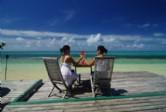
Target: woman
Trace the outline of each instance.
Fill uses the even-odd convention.
[[[62,54],[60,58],[62,64],[61,65],[61,72],[64,79],[68,87],[71,87],[73,83],[78,77],[78,75],[74,72],[72,72],[71,68],[71,64],[75,65],[79,63],[82,58],[81,56],[77,62],[70,56],[70,46],[66,45],[64,45],[60,50],[60,51]]]
[[[103,57],[104,57],[107,52],[107,50],[103,45],[99,45],[97,48],[96,57],[102,58]],[[99,86],[95,89],[95,93],[102,95],[103,93],[102,88],[103,88],[100,84],[96,85]],[[86,65],[91,65],[91,66],[95,64],[95,58],[90,61],[86,63],[88,64]],[[96,69],[100,69],[101,71],[102,67],[103,66],[96,66]],[[92,72],[92,80],[94,77],[94,72]],[[100,61],[100,63],[104,63],[102,62]],[[99,61],[98,60],[98,62],[99,62]]]

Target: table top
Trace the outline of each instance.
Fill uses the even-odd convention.
[[[76,65],[73,66],[77,67],[92,67],[93,65],[80,64]]]

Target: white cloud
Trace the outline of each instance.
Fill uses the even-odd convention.
[[[63,24],[66,22],[67,22],[71,20],[75,17],[76,11],[72,10],[63,10],[65,11],[60,11],[61,15],[60,19],[59,17],[58,19],[57,16],[53,17],[52,19],[47,22],[48,25],[53,27],[54,26],[58,25]]]
[[[157,32],[159,33],[155,32],[157,33],[152,34],[156,37],[164,36],[166,34],[162,33]]]
[[[108,43],[113,42],[115,41],[115,38],[113,37],[109,37],[111,38],[106,38],[102,39],[105,41],[103,42],[110,42]]]
[[[17,37],[16,40],[17,41],[21,42],[25,40],[25,39],[21,37]]]
[[[50,32],[46,32],[42,31],[44,32],[35,31],[21,30],[17,30],[3,29],[0,28],[0,35],[11,36],[15,36],[30,37],[36,37],[34,38],[41,37],[59,37],[63,36],[61,37],[68,36],[72,35],[74,34],[62,33]]]
[[[66,10],[68,11],[64,11],[65,16],[64,20],[65,22],[70,20],[74,17],[75,13],[75,11],[73,10]]]
[[[141,28],[152,28],[153,27],[154,28],[159,26],[159,24],[153,23],[155,24],[150,23],[147,23],[139,25],[136,27]]]
[[[144,23],[146,24],[138,25],[139,28],[146,28],[151,26],[151,24],[149,23]]]
[[[32,42],[31,41],[27,41],[25,45],[25,47],[29,48],[32,47]]]
[[[69,37],[63,37],[60,42],[61,45],[68,44],[70,45],[75,43],[75,41],[73,37],[67,38]]]
[[[17,22],[21,20],[21,18],[17,18],[13,17],[14,18],[7,17],[4,17],[0,18],[0,23],[3,24],[9,24]]]
[[[55,19],[51,20],[50,19],[47,23],[48,25],[54,27],[52,26],[56,26],[59,22],[56,17]]]
[[[133,44],[132,48],[133,47],[134,48],[138,48],[139,49],[144,47],[144,44],[140,43],[141,44]]]
[[[161,40],[161,44],[166,45],[166,38],[165,40]]]
[[[144,44],[140,43],[141,44],[134,44],[136,43],[132,44],[126,45],[126,47],[125,46],[121,46],[124,48],[126,48],[127,47],[128,49],[136,49],[134,50],[139,49],[140,49],[144,47]]]
[[[96,36],[92,35],[87,39],[87,43],[90,44],[94,44],[98,43],[101,39],[101,34],[99,32]]]
[[[38,47],[41,47],[41,41],[39,39],[36,43],[37,48]]]
[[[56,39],[54,38],[50,40],[49,45],[54,45],[56,43]]]

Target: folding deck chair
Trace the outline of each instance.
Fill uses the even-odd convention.
[[[97,93],[94,91],[97,90],[98,88],[102,89],[100,88],[104,89],[108,89],[109,88],[110,90],[111,86],[112,75],[114,62],[114,57],[107,57],[97,58],[96,56],[95,61],[95,65],[94,72],[95,73],[91,74],[91,79],[90,77],[91,82],[91,86],[92,92],[93,97],[96,97]]]
[[[69,93],[70,89],[65,82],[62,76],[59,63],[58,60],[58,58],[56,57],[47,57],[43,58],[44,63],[48,74],[49,78],[53,85],[53,87],[51,91],[48,96],[49,97],[50,97],[55,87],[58,91],[59,89],[59,93],[64,93],[64,96],[62,97],[65,97],[68,91]],[[62,87],[63,85],[63,89],[61,89]],[[61,84],[61,88],[60,86]]]

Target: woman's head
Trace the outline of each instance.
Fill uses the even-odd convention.
[[[103,54],[107,53],[107,49],[102,45],[99,45],[97,48],[97,55]]]
[[[70,46],[68,45],[64,45],[61,49],[60,47],[60,52],[64,54],[69,54],[70,52]]]

